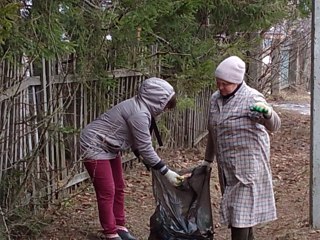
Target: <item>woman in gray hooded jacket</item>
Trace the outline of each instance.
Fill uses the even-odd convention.
[[[175,107],[176,103],[175,91],[169,83],[162,79],[153,77],[148,79],[143,82],[137,95],[116,105],[93,121],[86,126],[81,132],[80,141],[81,150],[84,160],[84,164],[92,180],[95,190],[97,199],[100,222],[106,239],[121,240],[134,240],[135,238],[130,234],[125,226],[124,195],[124,191],[125,185],[122,172],[122,165],[120,152],[130,148],[135,151],[138,151],[143,158],[145,163],[152,168],[161,172],[168,180],[172,185],[179,185],[181,178],[177,173],[169,169],[156,153],[152,145],[151,135],[149,130],[151,125],[151,119],[159,115],[167,109],[171,109]]]

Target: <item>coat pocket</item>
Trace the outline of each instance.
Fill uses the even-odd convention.
[[[237,159],[236,168],[236,173],[235,175],[238,180],[245,185],[253,184],[258,178],[261,170],[259,162],[254,156],[249,156],[245,157],[241,157],[240,159]]]

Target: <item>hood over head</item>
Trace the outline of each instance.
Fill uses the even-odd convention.
[[[146,104],[150,111],[152,116],[156,116],[160,114],[164,111],[164,109],[169,101],[175,94],[174,88],[166,81],[162,79],[156,77],[152,77],[143,81],[141,86],[140,86],[138,94],[138,98],[139,98]]]

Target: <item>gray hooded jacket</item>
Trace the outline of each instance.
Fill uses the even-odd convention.
[[[153,77],[144,81],[141,86],[137,95],[116,105],[93,121],[86,126],[82,131],[80,137],[80,143],[81,149],[84,159],[101,160],[106,160],[115,158],[119,152],[129,149],[138,150],[140,154],[144,159],[146,163],[155,169],[161,169],[161,172],[166,171],[166,167],[155,151],[152,145],[152,141],[149,129],[151,124],[151,117],[155,117],[162,113],[166,105],[175,93],[173,88],[169,83],[162,79]]]

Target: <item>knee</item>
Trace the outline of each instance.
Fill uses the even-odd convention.
[[[103,199],[107,200],[109,199],[113,199],[115,194],[116,190],[115,186],[110,186],[110,185],[108,186],[100,186],[98,189],[97,187],[95,188],[96,194],[98,199]]]

